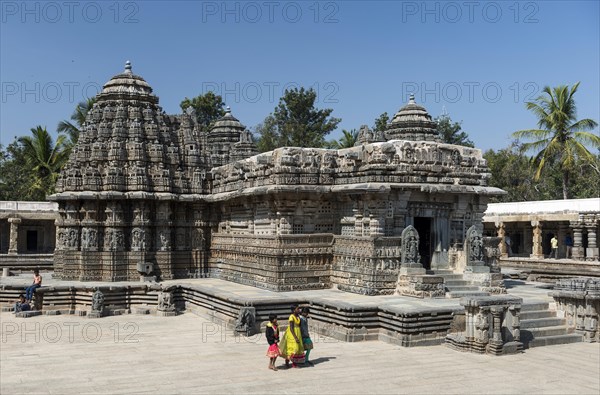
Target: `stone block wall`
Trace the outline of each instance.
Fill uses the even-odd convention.
[[[212,237],[209,265],[210,276],[239,283],[276,291],[286,291],[331,288],[331,263],[333,235],[329,234],[297,235],[235,235],[217,234]]]
[[[332,282],[339,290],[368,295],[394,294],[401,263],[400,251],[401,237],[363,237],[341,236],[337,235],[333,247]]]

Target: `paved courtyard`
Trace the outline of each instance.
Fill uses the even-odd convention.
[[[338,342],[324,337],[315,337],[315,348],[311,357],[316,366],[274,372],[267,369],[266,342],[262,335],[248,339],[234,337],[231,332],[198,316],[189,313],[174,317],[161,317],[132,315],[107,317],[96,320],[72,316],[39,316],[27,319],[17,319],[9,312],[0,313],[0,390],[1,394],[46,393],[56,394],[83,393],[278,393],[390,394],[395,393],[509,393],[598,394],[600,390],[600,345],[583,343],[535,348],[518,355],[495,357],[456,352],[443,346],[411,348],[404,348],[376,341],[355,343]]]

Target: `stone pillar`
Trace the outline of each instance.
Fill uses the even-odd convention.
[[[496,225],[497,235],[500,239],[498,246],[500,252],[500,256],[504,258],[508,257],[508,252],[507,247],[505,241],[505,226],[503,222],[498,222],[494,224]]]
[[[490,310],[492,317],[492,326],[493,330],[492,335],[490,340],[490,344],[495,347],[501,346],[503,342],[502,339],[502,317],[504,310],[504,306],[491,306]]]
[[[18,231],[19,225],[22,221],[21,218],[9,218],[8,221],[10,224],[9,243],[8,254],[12,255],[16,255],[18,252]]]
[[[380,236],[384,236],[385,232],[384,228],[385,224],[385,219],[379,212],[375,211],[375,214],[370,214],[370,221],[369,225],[370,235],[375,237]]]
[[[558,254],[558,258],[566,257],[566,247],[565,240],[568,230],[568,228],[566,224],[562,223],[559,224],[558,235],[557,237],[559,242]]]
[[[573,237],[574,245],[572,251],[572,258],[576,260],[584,260],[584,251],[582,242],[583,238],[582,231],[583,228],[581,223],[578,221],[570,223],[574,233]]]
[[[591,216],[592,217],[587,219],[585,224],[587,231],[587,239],[588,241],[586,251],[586,260],[591,261],[598,260],[599,255],[599,251],[597,241],[597,233],[596,229],[597,225],[595,217]]]
[[[533,243],[532,252],[530,256],[531,258],[540,259],[544,259],[542,244],[543,239],[542,238],[542,226],[540,221],[530,221],[533,228]]]
[[[363,221],[363,215],[359,213],[355,213],[355,225],[354,236],[362,237]]]

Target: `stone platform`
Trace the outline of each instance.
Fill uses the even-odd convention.
[[[283,320],[287,319],[290,305],[295,303],[310,305],[313,332],[342,341],[351,342],[370,340],[378,340],[404,346],[421,346],[442,344],[448,332],[464,326],[464,308],[457,299],[422,299],[391,295],[369,296],[347,293],[336,289],[284,292],[274,292],[212,278],[166,281],[161,283],[123,282],[90,282],[60,281],[52,279],[49,273],[41,273],[44,277],[42,311],[46,314],[76,314],[82,316],[91,313],[93,291],[100,289],[105,295],[105,315],[118,315],[127,313],[156,314],[160,292],[167,288],[172,290],[174,302],[179,312],[192,312],[232,330],[242,308],[252,306],[255,310],[256,317],[254,331],[260,331],[260,326],[266,322],[270,313],[275,313]],[[0,278],[0,303],[6,309],[30,282],[29,275]],[[552,303],[547,289],[539,288],[534,283],[516,282],[510,287],[509,294],[524,298],[524,303]]]
[[[523,277],[533,281],[554,283],[557,279],[577,276],[600,277],[600,261],[586,261],[571,259],[559,259],[543,258],[543,259],[524,257],[502,257],[497,261],[505,273],[509,269],[520,272]]]

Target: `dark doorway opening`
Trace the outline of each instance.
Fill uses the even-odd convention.
[[[414,226],[417,231],[419,235],[419,253],[421,257],[421,263],[425,269],[429,270],[431,267],[432,249],[431,234],[431,230],[432,218],[424,217],[414,217]]]
[[[26,240],[27,242],[27,247],[26,245],[27,252],[37,252],[38,248],[38,232],[35,230],[27,230]]]

